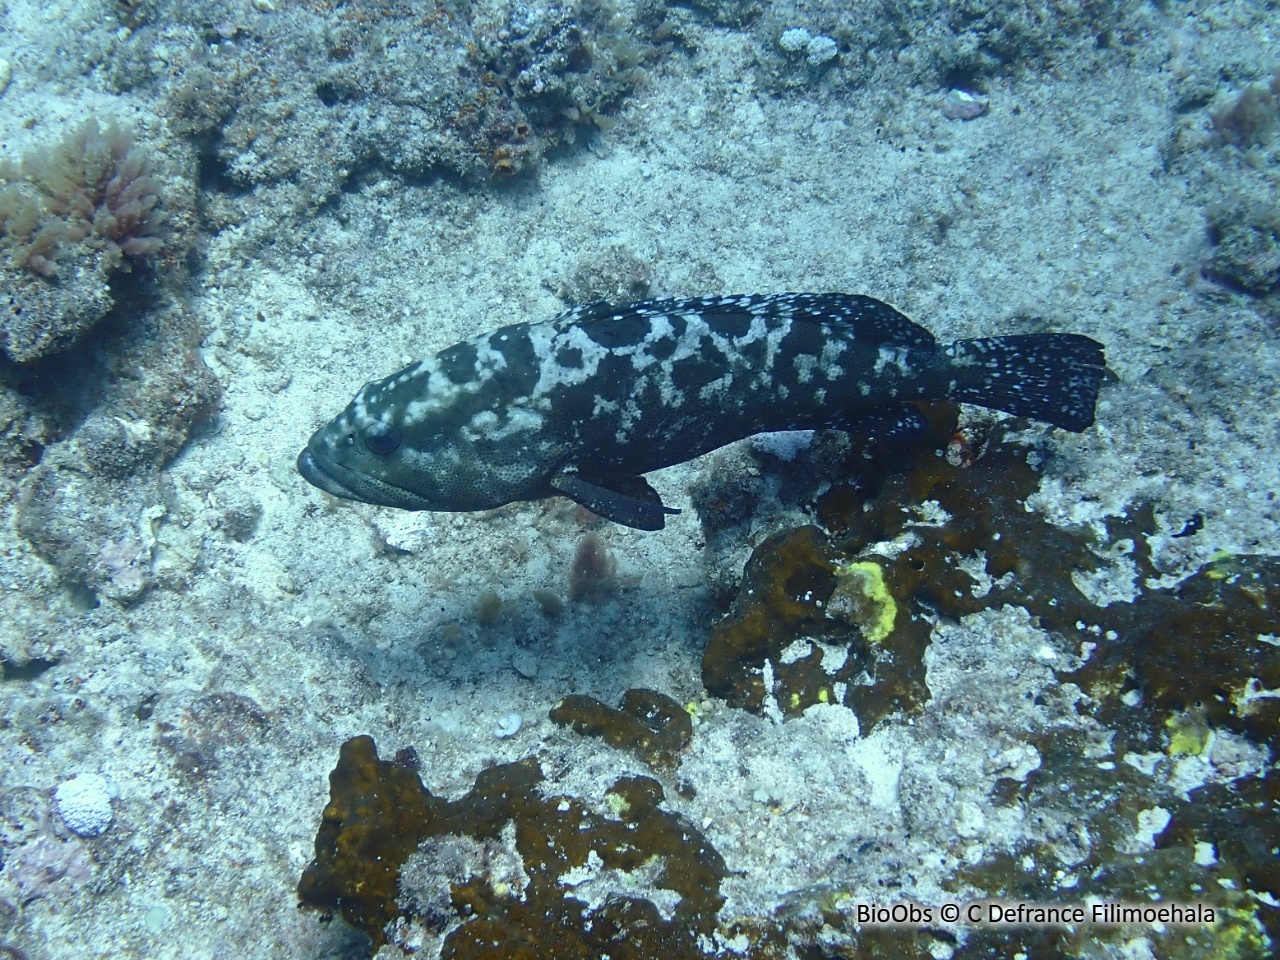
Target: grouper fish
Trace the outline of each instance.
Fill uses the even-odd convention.
[[[980,405],[1078,432],[1090,427],[1105,367],[1102,344],[1080,334],[1044,333],[961,340],[940,346],[931,333],[883,302],[863,295],[788,293],[647,301],[622,305],[594,303],[569,310],[546,322],[510,324],[457,344],[361,389],[342,413],[314,433],[296,464],[308,482],[336,497],[410,510],[475,511],[562,494],[610,521],[644,530],[660,530],[671,513],[643,476],[760,432],[812,429],[864,432],[870,424],[910,414],[909,402],[947,399]]]

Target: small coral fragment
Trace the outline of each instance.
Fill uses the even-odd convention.
[[[977,96],[966,91],[957,89],[948,92],[943,99],[941,105],[941,111],[944,117],[951,120],[971,120],[981,116],[987,112],[989,102],[985,97]]]
[[[518,733],[523,723],[523,717],[517,712],[508,712],[499,717],[495,729],[495,736],[500,739],[509,739]]]
[[[113,817],[108,781],[97,774],[82,774],[61,783],[54,794],[57,808],[65,824],[75,833],[83,837],[94,837],[106,830]]]

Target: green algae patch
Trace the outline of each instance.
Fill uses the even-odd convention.
[[[884,570],[880,564],[870,561],[862,561],[844,565],[836,570],[838,584],[829,601],[828,610],[833,616],[842,617],[859,626],[863,636],[869,643],[876,644],[887,638],[893,630],[897,618],[898,606],[886,583]]]
[[[612,708],[594,698],[583,695],[572,695],[565,698],[550,711],[550,719],[557,724],[570,727],[579,734],[597,737],[615,748],[630,750],[655,770],[673,770],[679,763],[680,756],[692,740],[693,728],[691,715],[674,699],[658,691],[639,688],[624,692],[619,709]]]
[[[303,905],[330,915],[338,913],[369,936],[375,951],[387,942],[409,951],[425,937],[442,936],[441,956],[450,960],[490,960],[543,957],[695,960],[720,929],[717,914],[724,901],[719,888],[727,872],[723,860],[692,822],[663,808],[664,788],[650,777],[622,777],[611,786],[603,812],[574,797],[542,795],[542,771],[534,758],[492,766],[479,774],[472,790],[454,802],[433,796],[412,771],[378,758],[373,738],[362,735],[344,743],[330,778],[331,792],[316,839],[315,856],[304,872],[297,891]],[[441,863],[456,865],[456,872],[415,871],[407,882],[401,871],[412,855],[431,848]],[[580,885],[611,881],[625,887],[596,907],[574,895]],[[642,891],[663,892],[666,912]],[[440,853],[451,848],[453,859]]]

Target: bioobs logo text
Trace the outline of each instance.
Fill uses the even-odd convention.
[[[882,905],[863,903],[856,903],[854,917],[856,923],[871,926],[922,925],[934,923],[934,908],[910,902],[900,902],[889,905]]]
[[[941,923],[989,927],[1074,927],[1080,925],[1117,926],[1139,924],[1155,926],[1211,926],[1217,921],[1214,906],[1202,903],[1151,903],[1139,905],[1104,902],[1061,904],[992,901],[946,902],[936,907],[909,902],[888,904],[858,903],[852,905],[852,917],[859,926],[921,926],[933,924],[935,915]]]

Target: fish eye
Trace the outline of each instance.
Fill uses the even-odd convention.
[[[386,456],[393,452],[400,446],[402,438],[400,431],[381,422],[372,424],[364,430],[363,437],[366,447],[373,453],[380,456]]]

